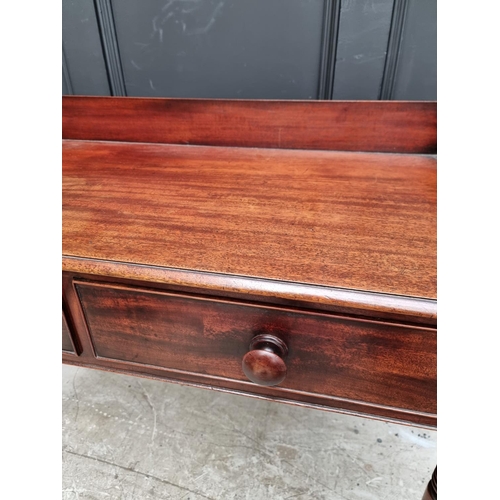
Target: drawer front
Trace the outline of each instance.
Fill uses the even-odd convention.
[[[68,325],[64,312],[63,310],[62,313],[62,350],[68,352],[76,354],[71,337],[70,331]]]
[[[350,319],[326,314],[217,300],[118,286],[79,282],[75,286],[79,296],[96,357],[184,372],[248,382],[242,370],[242,361],[254,336],[261,334],[274,335],[284,341],[288,347],[286,379],[275,388],[347,399],[434,414],[436,410],[436,333],[434,329],[409,327]]]

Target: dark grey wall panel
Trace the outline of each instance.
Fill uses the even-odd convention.
[[[340,12],[341,0],[324,0],[323,26],[321,54],[318,94],[318,99],[323,100],[331,100],[333,95],[333,90],[335,75],[336,58],[339,27],[340,23]]]
[[[103,53],[107,71],[111,94],[114,96],[127,96],[126,91],[124,77],[121,62],[120,51],[118,45],[113,12],[111,0],[94,0],[95,10],[100,31]]]
[[[64,76],[64,72],[63,70],[62,81],[62,95],[70,95],[73,93],[68,90],[68,88],[67,83]]]
[[[343,0],[341,6],[340,26],[338,40],[333,99],[370,100],[378,99],[383,75],[392,14],[393,0]]]
[[[134,96],[294,99],[317,99],[323,18],[323,0],[170,0],[156,1],[116,0],[112,2],[127,95]]]
[[[71,79],[68,68],[66,56],[63,47],[62,54],[62,95],[74,95]]]
[[[437,94],[436,86],[437,76],[437,41],[436,0],[408,0],[396,70],[393,90],[391,98],[398,100],[436,100]]]
[[[66,57],[67,67],[71,82],[73,92],[78,95],[110,95],[107,74],[102,52],[102,48],[95,13],[93,0],[62,0],[62,34],[63,46]],[[63,85],[63,92],[71,92],[67,85]]]

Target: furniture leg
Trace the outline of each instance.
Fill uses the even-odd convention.
[[[425,492],[423,496],[422,500],[437,500],[437,465],[432,475],[432,477],[428,484]]]

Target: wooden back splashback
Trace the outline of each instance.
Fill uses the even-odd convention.
[[[94,97],[63,97],[63,139],[203,145],[219,146],[348,151],[436,154],[436,119],[437,111],[435,102],[361,101],[280,101],[252,100],[158,99]]]

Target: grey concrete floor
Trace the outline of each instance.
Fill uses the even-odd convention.
[[[436,432],[317,410],[309,409],[157,381],[63,365],[63,500],[80,500],[226,499],[277,500],[292,498],[322,500],[420,500],[436,462]]]

